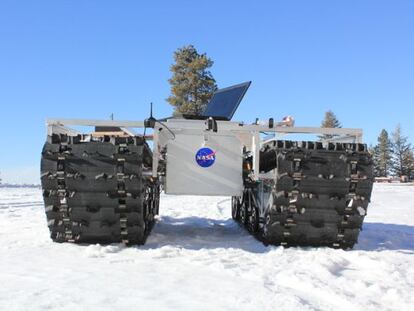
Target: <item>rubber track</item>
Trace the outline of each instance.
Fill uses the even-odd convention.
[[[49,137],[42,150],[41,169],[41,177],[46,214],[52,240],[59,242],[96,243],[107,243],[122,242],[126,244],[143,244],[151,230],[154,220],[154,213],[158,213],[158,186],[142,176],[142,167],[151,167],[152,155],[151,151],[142,137],[111,137],[95,138],[91,141],[84,140],[84,136],[54,135]]]
[[[261,154],[262,166],[262,171],[269,171],[276,168],[276,178],[272,184],[272,192],[273,204],[264,211],[261,228],[259,233],[266,243],[287,246],[327,246],[346,249],[352,248],[358,239],[371,195],[373,183],[372,162],[371,156],[368,152],[366,145],[360,144],[331,143],[325,147],[319,142],[307,142],[276,141],[265,147]]]

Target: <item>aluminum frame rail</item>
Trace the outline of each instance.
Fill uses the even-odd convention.
[[[330,128],[308,127],[297,127],[281,126],[285,123],[276,123],[274,127],[270,127],[265,125],[247,124],[237,122],[225,121],[217,121],[217,126],[220,130],[227,131],[256,132],[271,132],[289,134],[314,134],[337,135],[351,138],[355,138],[355,142],[361,143],[363,133],[362,129],[342,128]],[[144,121],[130,121],[108,120],[84,119],[47,119],[48,133],[57,133],[53,130],[66,130],[66,126],[102,126],[128,128],[144,128]],[[171,129],[204,129],[205,127],[204,121],[200,120],[170,119],[174,122],[166,122]],[[77,132],[71,129],[67,129],[68,132],[76,133]],[[161,128],[163,127],[157,124],[156,128]]]
[[[258,179],[262,176],[259,171],[260,163],[260,149],[263,142],[259,135],[264,132],[269,133],[292,134],[312,134],[333,135],[333,139],[324,140],[325,143],[332,141],[351,140],[355,143],[362,143],[362,139],[363,133],[362,129],[342,128],[297,127],[288,124],[284,122],[275,123],[274,126],[258,124],[245,124],[240,122],[224,121],[216,121],[218,132],[246,133],[251,136],[251,140],[250,144],[251,150],[254,153],[253,162],[254,179]],[[62,119],[47,119],[47,123],[48,135],[57,134],[65,134],[75,136],[81,133],[67,126],[87,126],[118,127],[127,132],[131,132],[127,128],[144,128],[144,121],[133,121],[85,119]],[[153,161],[153,177],[157,177],[158,163],[158,156],[159,129],[166,127],[171,131],[196,130],[201,130],[207,132],[211,132],[206,126],[205,120],[173,119],[168,119],[163,122],[157,121],[154,129],[153,142],[154,140]]]

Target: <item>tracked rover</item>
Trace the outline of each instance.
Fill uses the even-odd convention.
[[[41,177],[47,218],[52,240],[59,242],[96,243],[122,242],[129,245],[144,244],[159,211],[160,188],[168,194],[228,196],[232,198],[232,218],[265,243],[288,246],[328,246],[338,248],[352,248],[357,241],[371,195],[373,178],[371,157],[362,141],[362,131],[357,129],[295,127],[291,118],[275,123],[273,119],[252,124],[230,121],[251,82],[249,82],[217,91],[201,116],[186,116],[157,120],[152,117],[144,121],[120,121],[51,119],[47,121],[48,135],[42,152]],[[316,141],[294,141],[284,139],[287,134],[320,134],[330,138]],[[87,134],[76,131],[72,126],[95,127],[94,132]],[[135,134],[134,129],[151,129],[153,135]]]

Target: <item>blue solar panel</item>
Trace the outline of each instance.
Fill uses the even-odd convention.
[[[205,117],[214,117],[220,119],[227,120],[231,120],[240,103],[251,83],[251,81],[247,82],[236,85],[222,89],[216,91],[207,106],[205,110],[202,114]]]

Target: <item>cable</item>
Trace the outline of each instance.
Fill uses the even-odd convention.
[[[175,140],[176,136],[170,128],[162,122],[158,120],[155,120],[156,123],[158,123],[168,130],[173,136],[173,140],[174,138]]]
[[[166,125],[162,122],[153,117],[153,105],[151,101],[150,106],[150,116],[149,118],[144,120],[144,136],[145,138],[146,130],[147,128],[151,128],[153,129],[155,128],[155,124],[158,123],[165,128],[172,134],[174,140],[176,137],[172,130]]]

